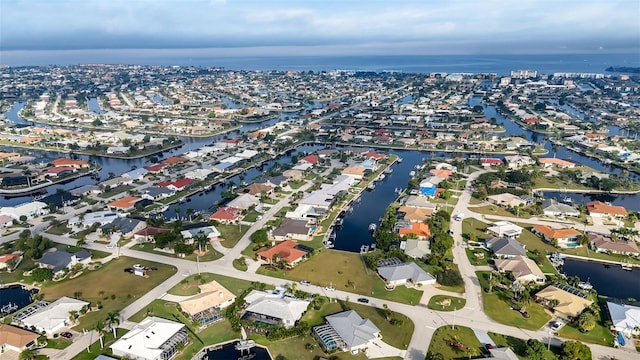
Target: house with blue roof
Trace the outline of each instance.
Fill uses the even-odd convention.
[[[48,268],[52,270],[55,276],[63,273],[65,269],[69,269],[78,264],[87,265],[92,259],[91,255],[85,248],[75,253],[70,253],[63,250],[52,249],[45,253],[37,262],[38,266],[42,268]]]
[[[133,180],[142,180],[144,177],[148,172],[148,170],[142,167],[130,171],[123,174],[122,176],[125,177],[129,178]]]

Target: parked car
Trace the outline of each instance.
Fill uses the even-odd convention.
[[[486,345],[485,343],[485,347],[487,350],[492,349],[495,347],[491,344],[487,343]]]
[[[555,331],[557,331],[565,324],[561,321],[554,321],[550,323],[550,328]]]
[[[305,280],[301,280],[299,283],[302,285],[310,285],[310,282]]]
[[[69,339],[73,336],[72,333],[68,332],[64,332],[60,333],[60,336],[64,338]]]
[[[335,288],[331,286],[327,286],[326,288],[325,286],[325,290],[330,291],[335,291]]]
[[[358,298],[357,301],[361,303],[369,303],[369,300],[365,298]]]

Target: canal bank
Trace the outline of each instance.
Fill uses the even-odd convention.
[[[600,295],[627,300],[631,298],[636,300],[640,300],[640,268],[635,268],[632,270],[623,270],[621,266],[617,264],[608,264],[595,260],[586,261],[582,259],[576,259],[567,256],[564,260],[564,264],[560,270],[567,276],[578,276],[584,282],[589,282],[598,293]]]

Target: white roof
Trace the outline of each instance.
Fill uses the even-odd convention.
[[[640,307],[630,305],[626,305],[609,302],[607,304],[613,325],[617,330],[622,331],[632,331],[636,327],[640,327]]]
[[[345,343],[351,348],[358,347],[367,343],[376,338],[380,331],[369,319],[363,319],[353,310],[346,311],[325,317],[327,321]]]
[[[313,165],[309,163],[300,163],[291,168],[294,170],[298,170],[305,171],[313,167]]]
[[[80,311],[85,306],[90,304],[87,302],[67,297],[61,297],[59,299],[22,320],[22,323],[27,326],[35,326],[41,328],[50,333],[69,318],[69,311]]]
[[[110,347],[115,353],[124,354],[130,354],[133,358],[148,359],[156,359],[164,351],[159,347],[172,337],[184,327],[184,324],[157,317],[147,317],[138,324],[130,331],[124,335]]]
[[[246,159],[236,156],[232,156],[223,160],[223,162],[228,162],[226,163],[234,164],[243,160],[245,160]]]
[[[377,271],[383,278],[390,282],[403,281],[401,280],[409,281],[409,280],[415,283],[420,283],[426,281],[431,281],[436,279],[413,262],[408,262],[400,264],[378,267]]]
[[[325,207],[329,207],[333,200],[333,196],[321,190],[317,190],[303,197],[299,202],[300,205],[320,206]]]
[[[34,202],[29,202],[18,205],[11,207],[4,207],[0,208],[0,214],[4,214],[10,216],[15,219],[19,219],[23,215],[28,217],[42,209],[47,208],[47,204],[37,201],[32,201]]]
[[[249,194],[243,194],[230,201],[226,206],[228,207],[245,210],[249,208],[252,205],[256,205],[260,204],[259,198],[253,195]]]
[[[240,158],[247,159],[248,159],[252,158],[259,154],[259,152],[255,150],[253,150],[245,149],[245,150],[239,153],[238,153],[234,155]]]
[[[268,292],[253,290],[244,298],[247,304],[246,311],[261,314],[280,319],[287,323],[293,324],[298,320],[307,309],[310,302],[308,301],[284,296],[284,289],[277,289],[272,292]]]

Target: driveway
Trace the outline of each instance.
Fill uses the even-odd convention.
[[[491,339],[486,331],[476,329],[472,329],[474,333],[478,339],[483,345],[490,344],[496,347],[496,345],[492,339]]]
[[[394,347],[384,342],[380,339],[374,340],[372,345],[368,347],[365,354],[370,359],[377,358],[396,357],[400,357],[404,358],[406,351]]]

